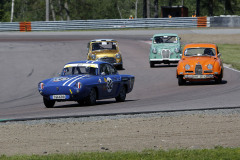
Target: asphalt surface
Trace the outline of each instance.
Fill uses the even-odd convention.
[[[146,42],[156,33],[200,34],[233,34],[240,33],[240,29],[208,29],[196,30],[198,29],[188,30],[181,29],[179,30],[146,30],[106,31],[91,31],[69,32],[34,32],[30,33],[10,32],[0,34],[0,107],[0,120],[6,119],[33,118],[62,116],[81,115],[115,114],[120,113],[139,112],[188,110],[213,108],[239,108],[240,83],[239,85],[240,76],[239,72],[226,68],[225,70],[222,84],[206,83],[207,82],[195,83],[190,83],[185,86],[178,86],[176,76],[176,65],[160,65],[154,68],[149,67],[148,57],[150,45]],[[58,75],[65,63],[78,60],[86,60],[87,44],[89,40],[99,38],[112,38],[119,41],[120,49],[123,56],[124,70],[119,71],[120,74],[130,74],[135,76],[135,82],[133,91],[127,95],[126,102],[120,103],[116,103],[114,99],[98,101],[96,106],[80,106],[74,102],[59,102],[55,104],[56,108],[46,109],[42,101],[42,97],[37,90],[38,81]]]

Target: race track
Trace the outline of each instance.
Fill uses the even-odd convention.
[[[149,68],[148,55],[150,45],[145,42],[149,41],[153,34],[167,32],[182,34],[227,34],[240,33],[240,29],[232,30],[206,30],[139,30],[135,31],[131,30],[121,31],[101,31],[61,32],[43,32],[21,33],[17,32],[9,33],[1,33],[0,38],[0,100],[0,120],[7,119],[32,118],[80,115],[111,114],[137,112],[169,111],[214,108],[226,108],[239,107],[240,89],[240,72],[225,68],[223,83],[217,85],[213,83],[191,83],[185,86],[178,86],[176,76],[176,65],[160,65],[154,68]],[[74,102],[59,102],[55,104],[56,108],[46,109],[42,101],[42,96],[38,93],[37,86],[38,82],[44,79],[53,77],[58,75],[65,63],[78,60],[85,60],[87,51],[87,41],[98,38],[112,38],[119,41],[120,49],[123,56],[124,70],[119,71],[120,74],[131,74],[135,76],[135,82],[133,91],[127,95],[126,102],[120,103],[116,103],[114,99],[100,101],[94,106],[79,106]],[[187,43],[186,39],[183,43]]]

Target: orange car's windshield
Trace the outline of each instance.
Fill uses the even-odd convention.
[[[187,48],[184,53],[185,56],[215,56],[215,49],[211,48]]]

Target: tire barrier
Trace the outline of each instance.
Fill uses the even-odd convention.
[[[207,27],[207,17],[197,17],[197,27]]]
[[[31,22],[19,22],[19,26],[20,32],[27,32],[31,31]]]

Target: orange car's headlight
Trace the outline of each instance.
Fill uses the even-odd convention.
[[[185,66],[185,70],[189,70],[190,69],[190,65],[188,64],[186,65]]]
[[[210,71],[213,67],[213,65],[212,64],[208,64],[207,67]]]

